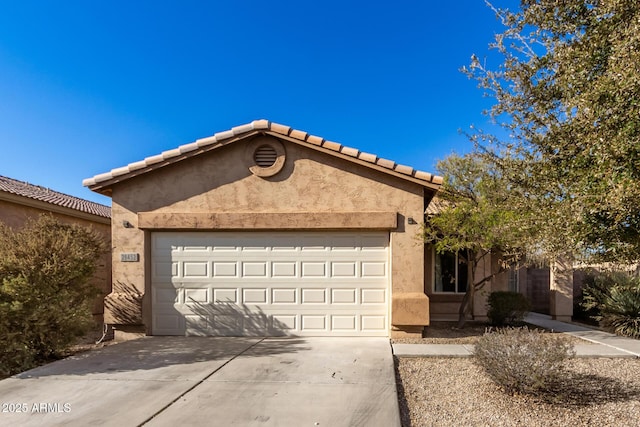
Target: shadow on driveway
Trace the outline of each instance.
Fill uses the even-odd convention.
[[[179,365],[182,369],[189,364],[199,364],[216,361],[226,361],[246,351],[260,341],[262,345],[254,347],[248,355],[255,357],[267,356],[306,350],[304,338],[272,338],[264,341],[260,338],[224,337],[163,337],[157,336],[143,338],[116,344],[80,354],[36,368],[14,376],[13,378],[22,379],[56,376],[85,375],[93,374],[102,375],[106,374],[164,369]]]

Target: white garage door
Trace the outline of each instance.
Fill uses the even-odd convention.
[[[197,232],[192,233],[158,232],[152,234],[152,334],[158,335],[270,336],[281,335],[316,336],[388,336],[389,289],[389,233],[301,232]]]

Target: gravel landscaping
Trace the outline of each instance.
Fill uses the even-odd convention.
[[[640,359],[595,359],[570,359],[567,376],[546,396],[511,395],[505,393],[487,377],[481,369],[474,365],[471,358],[396,358],[396,371],[402,423],[404,427],[433,426],[624,426],[640,426]]]
[[[482,369],[474,364],[472,358],[396,358],[396,376],[402,423],[404,427],[437,426],[622,426],[626,427],[640,426],[640,358],[573,358],[567,361],[567,374],[546,393],[537,395],[508,394],[489,379]],[[394,343],[451,344],[474,344],[487,328],[486,324],[469,322],[463,329],[456,328],[456,322],[433,322],[423,338],[393,339]],[[589,344],[586,340],[565,336],[574,344]]]

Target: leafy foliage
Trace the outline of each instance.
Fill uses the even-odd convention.
[[[91,303],[99,292],[88,282],[96,267],[96,261],[106,248],[104,241],[97,233],[79,226],[64,224],[44,214],[39,219],[28,222],[25,227],[16,231],[0,223],[0,375],[8,375],[31,367],[57,356],[91,325]]]
[[[490,293],[487,301],[488,309],[487,315],[491,324],[496,326],[513,325],[524,320],[525,315],[530,311],[531,307],[530,303],[524,295],[516,292],[502,291],[495,291]]]
[[[438,163],[437,170],[444,178],[442,189],[438,195],[442,209],[436,214],[429,217],[423,226],[423,236],[426,241],[432,244],[438,253],[455,252],[464,259],[469,269],[467,276],[467,291],[460,307],[459,319],[462,326],[466,315],[470,311],[474,292],[480,289],[496,275],[521,261],[532,239],[533,234],[525,219],[530,213],[527,207],[514,204],[508,187],[503,179],[483,158],[470,154],[462,156],[452,155]],[[483,275],[476,274],[482,266]],[[494,263],[497,259],[497,269]]]
[[[498,135],[477,131],[472,137],[487,161],[493,163],[507,181],[515,199],[520,198],[539,215],[527,217],[539,234],[540,251],[549,254],[575,254],[615,261],[633,261],[640,258],[640,167],[640,31],[640,3],[636,0],[601,1],[597,0],[521,0],[519,10],[493,9],[506,27],[490,47],[502,58],[499,67],[491,67],[473,55],[470,67],[463,69],[497,103],[487,112],[505,130]]]
[[[598,275],[593,282],[583,288],[584,309],[596,311],[594,317],[604,326],[613,330],[616,334],[640,339],[640,279],[625,272],[609,272]]]
[[[543,394],[550,391],[553,386],[558,383],[565,372],[565,361],[574,354],[572,345],[563,337],[540,331],[531,331],[526,328],[507,328],[484,334],[478,341],[473,354],[475,363],[482,368],[494,382],[510,393],[516,392],[534,394]]]

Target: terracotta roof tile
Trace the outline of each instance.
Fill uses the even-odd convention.
[[[235,136],[232,130],[229,130],[220,132],[214,134],[214,136],[218,142],[222,140],[231,138],[234,136]]]
[[[4,192],[55,205],[106,218],[111,218],[111,208],[107,206],[69,195],[55,191],[45,187],[39,186],[2,176],[0,176],[0,192]]]
[[[163,155],[162,153],[160,154],[145,158],[145,162],[149,165],[155,164],[163,161],[164,160]],[[113,177],[114,176],[118,176],[119,174],[114,173],[117,169],[116,170],[112,170]]]
[[[327,148],[331,150],[339,152],[342,146],[341,144],[331,141],[326,141],[326,140],[322,143],[322,147],[325,148]]]
[[[250,124],[252,125],[254,130],[267,129],[269,129],[270,123],[268,120],[264,119],[262,119],[254,121]]]
[[[308,134],[306,132],[294,129],[290,132],[290,136],[297,139],[304,140],[305,140]]]
[[[215,137],[211,136],[213,137],[207,137],[196,140],[196,145],[197,143],[198,147],[201,147],[213,144],[214,143],[217,141]]]
[[[414,175],[416,178],[427,181],[431,181],[433,176],[429,173],[421,171],[416,171]]]
[[[403,174],[412,176],[414,172],[414,169],[411,167],[404,165],[396,164],[396,165],[394,168],[395,171]]]
[[[382,158],[378,158],[376,162],[376,164],[383,167],[388,169],[393,170],[396,164],[392,161],[387,159]]]
[[[358,158],[364,161],[371,163],[376,163],[377,157],[376,155],[370,153],[360,152],[358,156]]]
[[[323,138],[317,136],[311,135],[309,135],[306,140],[308,142],[314,145],[321,146],[324,140]]]
[[[180,153],[183,154],[192,151],[197,150],[199,147],[197,143],[196,142],[192,142],[194,143],[187,144],[180,147],[179,148]]]
[[[200,153],[203,150],[222,145],[231,142],[232,138],[260,131],[268,131],[269,133],[282,135],[304,143],[322,147],[360,160],[417,180],[435,188],[442,183],[442,178],[429,173],[415,170],[409,166],[399,165],[390,160],[380,158],[373,154],[361,152],[355,148],[347,147],[335,142],[327,141],[320,137],[309,134],[303,131],[293,129],[290,127],[260,119],[247,124],[235,127],[230,130],[219,132],[210,137],[199,139],[193,142],[128,165],[84,180],[83,185],[93,187],[116,178],[126,179],[126,175],[135,171],[143,169],[164,161],[169,162]]]
[[[248,124],[242,125],[234,127],[231,129],[234,135],[238,135],[252,131],[254,127],[252,122]]]
[[[269,129],[277,133],[279,133],[283,135],[289,135],[290,130],[292,129],[288,126],[275,123],[270,123],[270,125]]]
[[[342,146],[340,152],[349,156],[358,158],[359,150],[350,147]]]
[[[144,168],[148,165],[146,163],[144,160],[129,164],[128,167],[129,170],[132,171]]]

